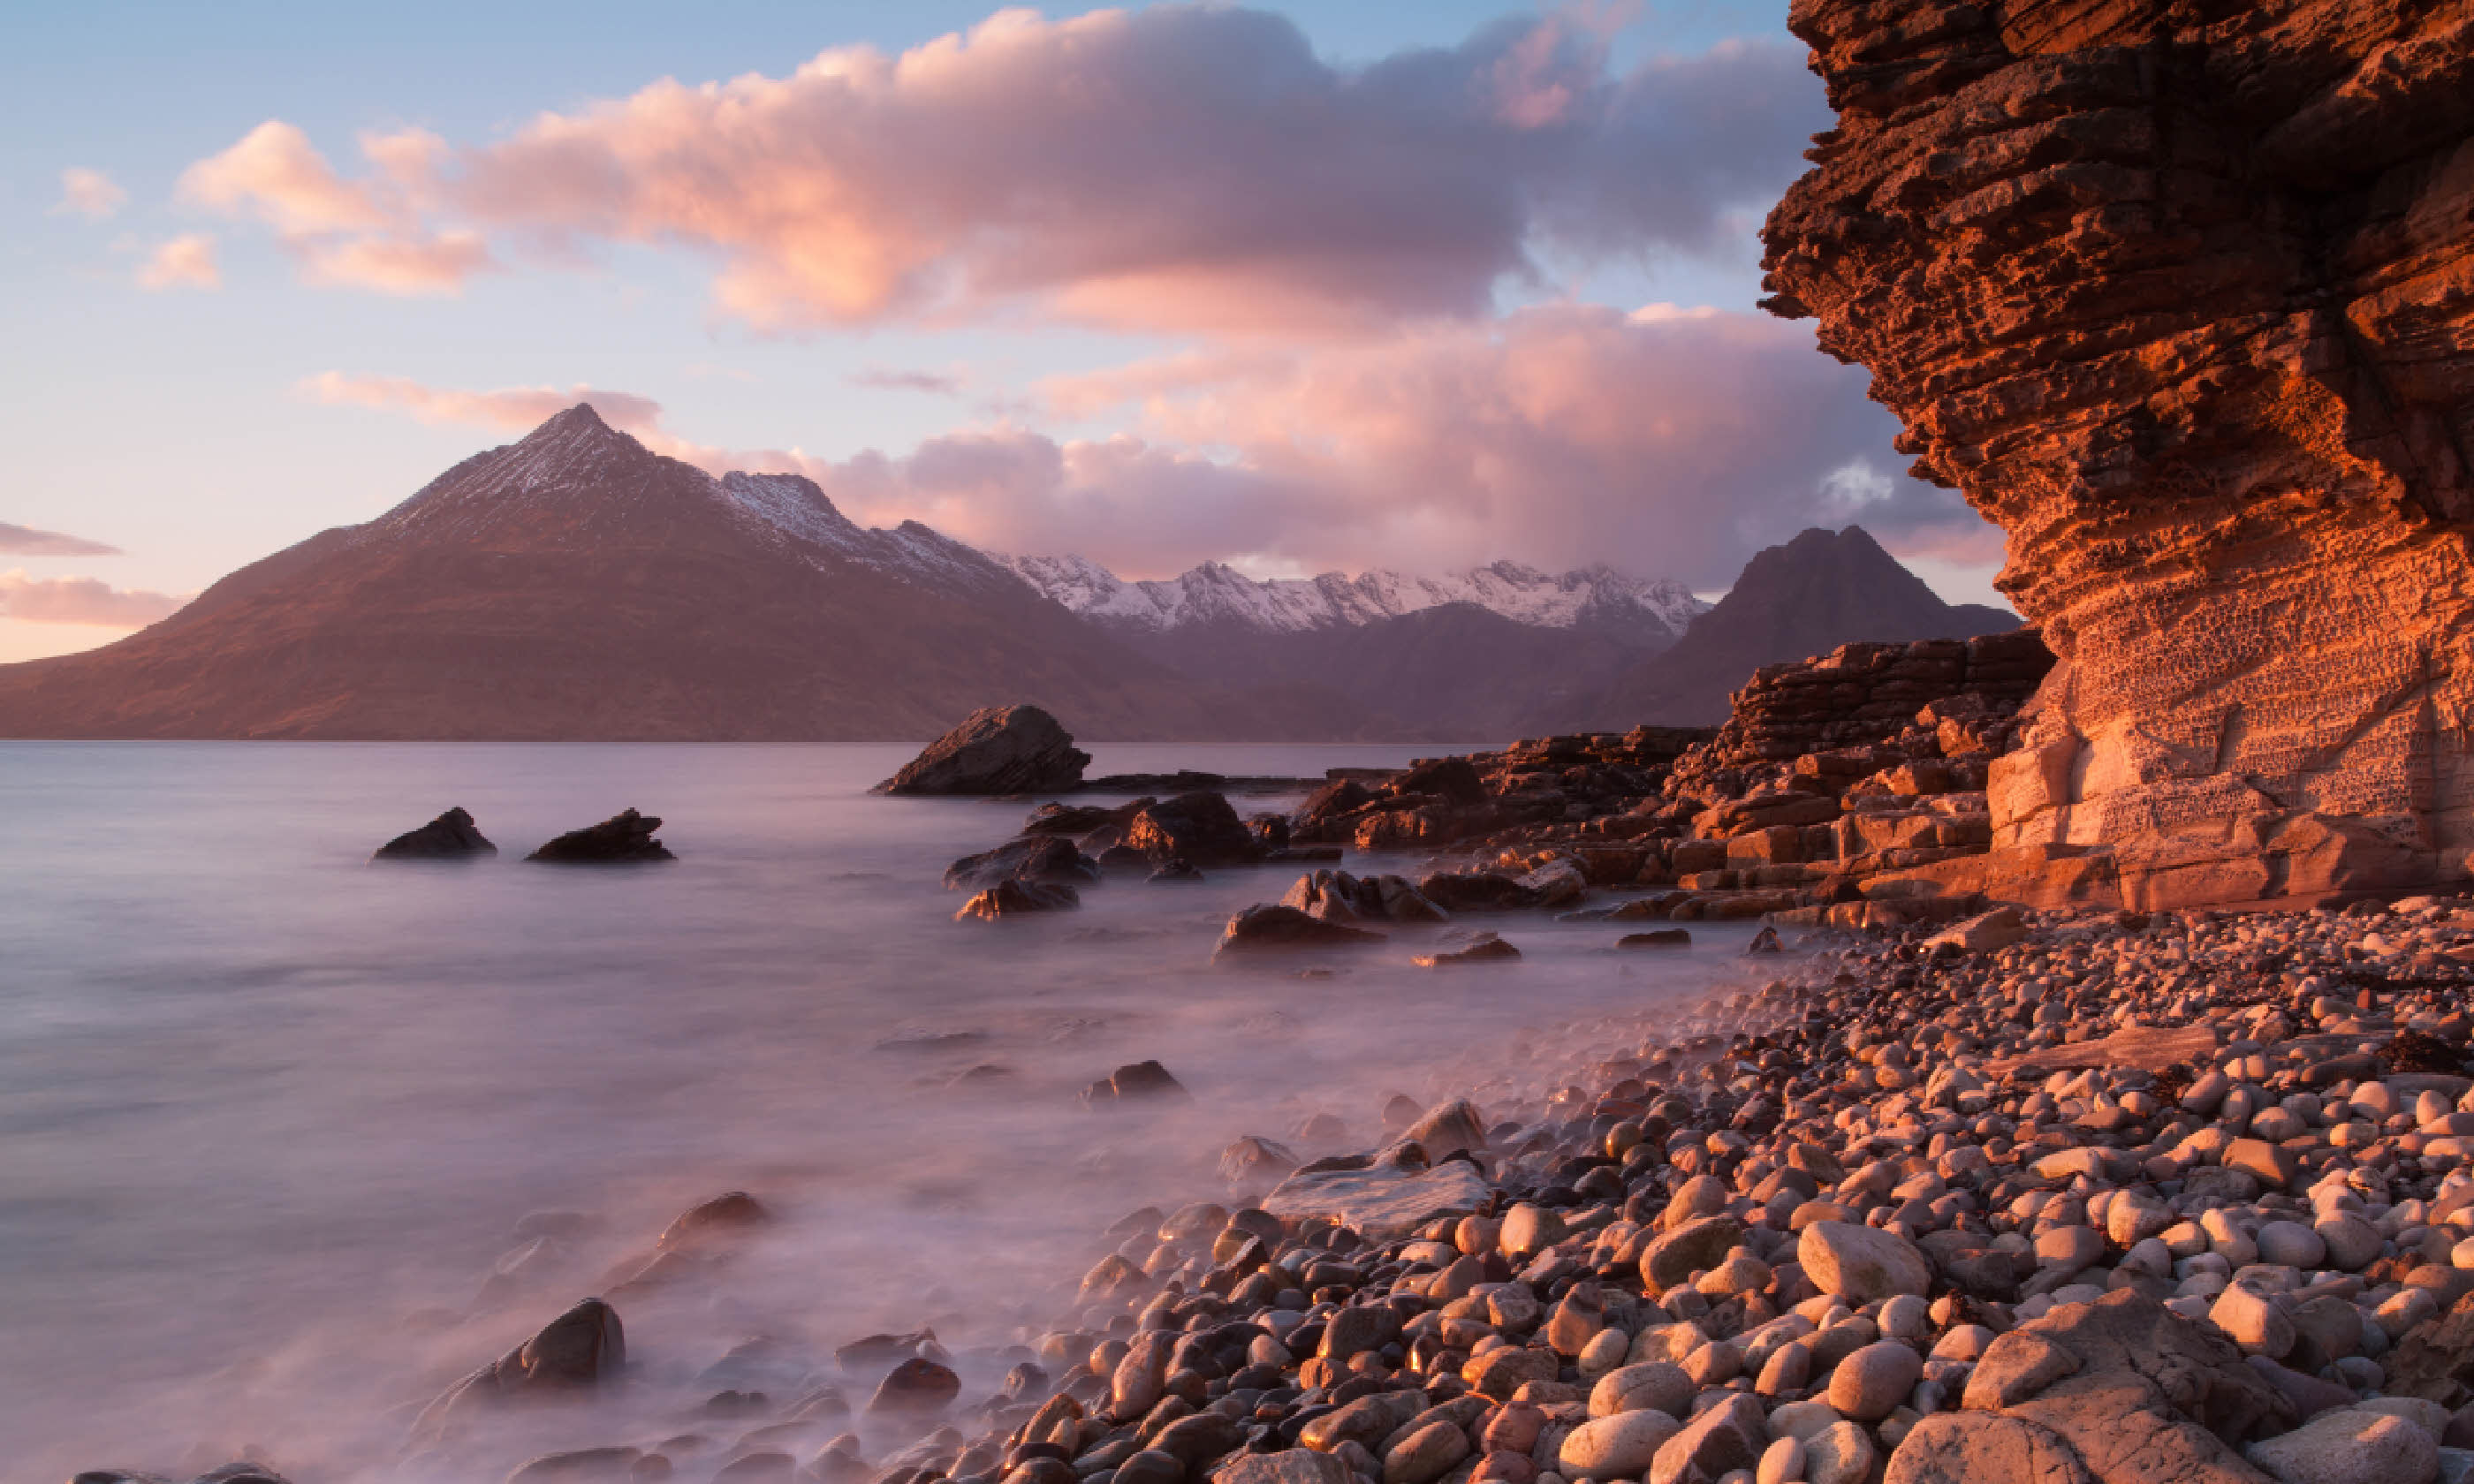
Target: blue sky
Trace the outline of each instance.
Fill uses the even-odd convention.
[[[660,404],[637,431],[710,467],[792,457],[864,519],[917,514],[972,539],[1093,552],[1137,577],[1213,556],[1270,569],[1586,558],[1708,585],[1743,548],[1838,515],[1894,526],[1951,595],[1984,598],[1988,551],[1975,518],[1898,476],[1886,419],[1862,406],[1860,371],[1768,369],[1793,328],[1758,322],[1754,179],[1783,180],[1812,111],[1778,4],[1533,8],[1438,0],[1273,5],[1311,44],[1313,83],[1374,121],[1436,93],[1350,84],[1421,50],[1515,90],[1489,106],[1516,120],[1496,182],[1465,166],[1419,114],[1405,117],[1379,170],[1394,178],[1435,165],[1440,236],[1568,165],[1572,178],[1520,225],[1524,268],[1489,278],[1488,243],[1438,244],[1423,283],[1369,289],[1380,312],[1340,324],[1326,303],[1231,327],[1227,305],[1327,293],[1339,201],[1269,225],[1250,268],[1177,263],[1138,292],[1090,267],[1193,173],[1120,182],[1068,160],[1036,217],[974,218],[970,193],[1001,193],[968,157],[1007,145],[1007,108],[1033,128],[1056,96],[994,69],[995,39],[960,44],[986,64],[944,91],[880,84],[911,143],[869,144],[880,111],[856,113],[860,213],[931,212],[953,240],[895,237],[933,278],[971,285],[941,301],[821,310],[799,267],[802,224],[699,241],[696,212],[635,232],[508,198],[574,179],[520,153],[544,112],[588,120],[658,81],[784,80],[825,49],[867,45],[892,59],[988,21],[986,4],[433,4],[427,7],[113,5],[20,8],[0,23],[0,276],[13,346],[0,382],[12,453],[0,521],[118,547],[118,557],[1,553],[0,660],[87,646],[122,630],[5,615],[80,610],[63,579],[174,596],[327,526],[369,519],[471,451],[517,436],[527,400],[442,401],[431,395],[589,389]],[[375,237],[355,226],[310,242],[267,169],[231,164],[220,198],[187,176],[274,120],[364,197],[387,185],[355,140],[412,130],[437,142],[447,182],[383,232],[485,243],[490,268],[414,294],[317,280],[316,251]],[[1557,438],[1606,420],[1579,402],[1616,376],[1677,418],[1666,439],[1572,453]],[[1794,125],[1747,144],[1743,119],[1709,102],[1728,52],[1750,40]],[[1134,84],[1211,28],[1177,13],[1121,46],[1090,29],[1091,84]],[[1691,405],[1695,363],[1829,403],[1764,407],[1758,419]],[[1209,170],[1215,131],[1281,119],[1293,106],[1241,78],[1191,121]],[[1400,391],[1495,376],[1551,389],[1540,403],[1486,416]],[[1298,160],[1234,162],[1228,178],[1278,218]],[[785,166],[844,179],[844,163],[785,125],[764,136]],[[1055,58],[1078,11],[1053,7],[1011,36]],[[1761,419],[1829,430],[1783,462],[1761,444]],[[1384,509],[1353,532],[1305,529],[1332,502]],[[754,264],[771,307],[726,303],[729,270]],[[1741,456],[1693,442],[1695,418],[1740,422]],[[1011,253],[1079,263],[1008,288]],[[1454,452],[1456,427],[1507,419],[1503,440]],[[1190,267],[1220,318],[1204,323],[1180,303]],[[1200,54],[1206,68],[1276,65],[1266,53]],[[81,210],[63,198],[69,169],[100,173]],[[1249,202],[1201,202],[1204,216],[1250,223]],[[1721,320],[1635,314],[1651,303],[1723,311]],[[1128,128],[1177,133],[1154,104]],[[1726,539],[1685,540],[1697,510]],[[1453,460],[1509,471],[1465,482]],[[1637,137],[1637,166],[1604,152]],[[1620,213],[1594,203],[1637,187]]]

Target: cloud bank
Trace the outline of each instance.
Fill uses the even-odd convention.
[[[38,579],[18,568],[0,572],[0,617],[30,622],[133,628],[155,623],[182,608],[188,599],[155,592],[117,589],[97,579],[79,577]]]
[[[62,534],[0,522],[0,555],[54,557],[94,557],[122,555],[118,548],[103,543]]]
[[[1600,35],[1564,16],[1503,22],[1456,48],[1405,51],[1361,68],[1325,62],[1292,21],[1264,12],[1199,5],[1100,12],[1056,21],[1016,10],[893,57],[865,46],[829,49],[786,77],[655,84],[626,98],[537,117],[498,143],[457,147],[420,132],[362,137],[363,174],[344,178],[294,125],[271,120],[182,178],[185,199],[271,225],[315,280],[403,292],[450,288],[497,264],[497,244],[568,256],[607,244],[683,245],[717,259],[715,296],[724,311],[761,328],[795,328],[1025,312],[1110,326],[1235,333],[1355,329],[1409,319],[1483,315],[1505,280],[1537,279],[1551,261],[1734,251],[1744,211],[1765,205],[1799,168],[1798,150],[1829,113],[1794,45],[1743,42],[1615,74]]]
[[[579,399],[657,450],[705,467],[806,472],[856,517],[882,525],[912,517],[993,551],[1086,554],[1130,576],[1166,575],[1204,560],[1247,559],[1271,569],[1443,568],[1507,556],[1557,568],[1601,562],[1706,587],[1727,586],[1752,552],[1813,524],[1863,523],[1895,551],[1996,560],[1998,536],[1953,495],[1893,472],[1887,455],[1894,420],[1865,397],[1865,374],[1817,353],[1807,328],[1745,313],[1561,306],[1521,311],[1493,323],[1419,326],[1378,339],[1309,344],[1290,351],[1204,351],[1048,383],[1049,408],[1074,418],[1120,412],[1134,430],[1114,438],[1062,441],[1012,424],[958,431],[908,449],[823,461],[794,449],[728,450],[675,436],[652,399],[588,387],[449,391],[399,379],[327,374],[303,385],[315,397],[516,433]]]

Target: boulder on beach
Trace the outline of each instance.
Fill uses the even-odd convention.
[[[563,864],[632,864],[673,861],[677,857],[654,836],[664,823],[659,817],[645,816],[631,807],[602,823],[564,834],[543,845],[526,858],[531,861]]]
[[[450,808],[420,827],[397,836],[379,848],[372,858],[378,860],[460,860],[497,853],[496,846],[479,832],[472,813],[459,806]]]
[[[892,795],[1005,795],[1077,788],[1091,756],[1074,747],[1073,740],[1054,716],[1036,706],[1015,705],[982,708],[929,746],[891,778],[876,785],[875,792]]]
[[[1276,904],[1256,904],[1232,916],[1214,955],[1215,963],[1253,955],[1321,948],[1368,945],[1384,941],[1384,935],[1323,921],[1295,907]]]
[[[995,921],[1002,918],[1072,909],[1079,906],[1079,896],[1070,885],[1008,879],[979,892],[955,913],[955,921]]]
[[[1377,1242],[1403,1234],[1441,1215],[1474,1212],[1496,1194],[1493,1186],[1477,1165],[1461,1159],[1428,1166],[1422,1149],[1402,1143],[1378,1156],[1345,1157],[1314,1161],[1292,1174],[1261,1200],[1261,1209],[1284,1219],[1318,1217],[1340,1223]]]

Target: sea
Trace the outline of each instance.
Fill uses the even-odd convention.
[[[1313,1156],[1378,1145],[1389,1099],[1507,1098],[1747,980],[1743,928],[1698,923],[1687,953],[1617,954],[1610,926],[1522,916],[1407,931],[1316,968],[1214,969],[1211,949],[1230,913],[1286,891],[1298,866],[1216,870],[1197,883],[1115,880],[1086,889],[1079,911],[991,923],[956,922],[944,866],[1011,836],[1034,801],[893,799],[867,792],[915,750],[873,745],[267,744],[0,742],[0,1480],[52,1481],[108,1466],[181,1477],[247,1456],[302,1484],[497,1482],[533,1451],[669,1439],[679,1479],[707,1479],[731,1453],[734,1425],[697,1399],[754,1373],[716,1360],[767,1354],[775,1393],[816,1384],[808,1359],[866,1332],[932,1330],[982,1393],[1014,1346],[1064,1314],[1106,1228],[1139,1207],[1230,1199],[1216,1165],[1230,1140],[1259,1135]],[[680,1210],[731,1189],[754,1193],[775,1218],[725,1277],[622,1309],[632,1379],[593,1401],[531,1410],[455,1451],[412,1444],[423,1404],[628,1267]],[[1307,778],[1472,747],[1092,745],[1094,774],[1176,770]],[[629,870],[528,865],[532,846],[631,806],[659,817],[677,862]],[[468,865],[372,863],[375,847],[454,804],[471,810],[501,853]],[[1098,1113],[1077,1093],[1122,1064],[1156,1059],[1192,1093],[1190,1102]],[[1437,970],[1410,961],[1470,924],[1498,928],[1523,951],[1518,962]],[[1296,1132],[1320,1113],[1344,1132],[1316,1142]],[[1293,796],[1237,800],[1242,811],[1294,807]]]

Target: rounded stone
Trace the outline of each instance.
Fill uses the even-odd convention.
[[[1900,1294],[1927,1295],[1932,1267],[1922,1252],[1899,1233],[1845,1222],[1817,1221],[1805,1228],[1798,1241],[1797,1258],[1807,1277],[1823,1293],[1848,1299],[1852,1305]]]
[[[2316,1269],[2324,1262],[2327,1252],[2326,1243],[2314,1228],[2297,1222],[2281,1220],[2264,1223],[2254,1239],[2264,1262],[2302,1269]]]
[[[1880,1420],[1904,1403],[1923,1374],[1923,1359],[1911,1347],[1894,1340],[1870,1344],[1851,1353],[1832,1371],[1827,1392],[1828,1401],[1841,1416],[1867,1423]]]
[[[1591,1418],[1604,1418],[1645,1409],[1661,1411],[1680,1420],[1685,1416],[1695,1395],[1694,1385],[1684,1369],[1673,1364],[1656,1362],[1622,1367],[1602,1376],[1590,1390],[1588,1406]]]
[[[1681,1430],[1682,1424],[1662,1410],[1645,1409],[1594,1420],[1573,1430],[1564,1441],[1557,1456],[1561,1472],[1567,1478],[1592,1480],[1639,1477],[1647,1472],[1660,1448]]]
[[[1854,1422],[1840,1422],[1804,1442],[1807,1457],[1803,1477],[1807,1484],[1862,1484],[1871,1474],[1878,1458],[1878,1448],[1864,1428]]]

